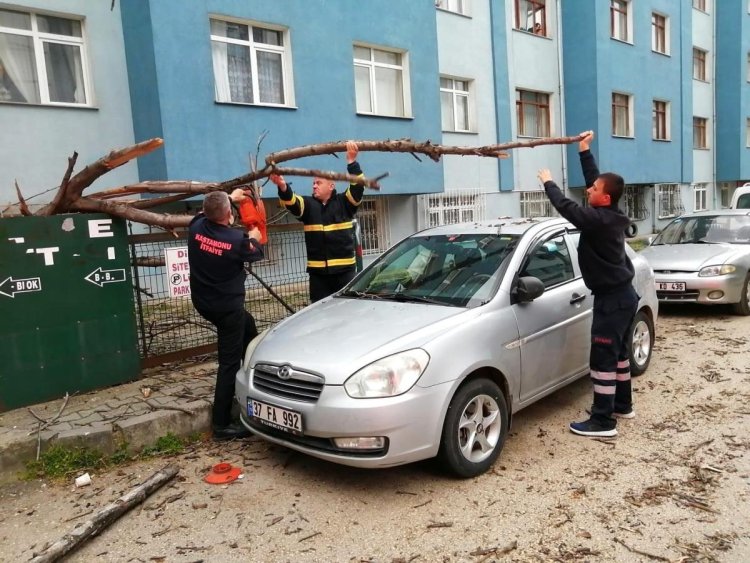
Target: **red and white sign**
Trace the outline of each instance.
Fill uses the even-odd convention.
[[[190,295],[190,273],[188,259],[188,251],[187,247],[173,247],[165,249],[166,277],[166,283],[171,298],[181,297]]]

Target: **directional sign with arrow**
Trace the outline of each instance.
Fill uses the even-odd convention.
[[[103,270],[100,266],[99,268],[87,275],[84,279],[100,287],[107,283],[126,282],[126,274],[124,269]]]
[[[0,294],[13,298],[16,293],[39,292],[42,290],[41,281],[39,277],[19,279],[9,277],[0,283]]]

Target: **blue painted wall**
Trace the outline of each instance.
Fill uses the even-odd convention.
[[[493,60],[494,61],[493,72],[496,100],[496,127],[498,139],[498,143],[511,142],[514,138],[513,134],[511,116],[515,109],[515,100],[510,100],[507,45],[509,24],[506,20],[506,11],[501,2],[490,2]],[[514,181],[513,158],[507,158],[498,161],[500,185],[500,191],[511,191],[514,187]]]
[[[580,0],[562,2],[563,48],[566,127],[570,135],[592,128],[597,134],[593,149],[602,171],[609,170],[621,173],[627,183],[690,182],[692,174],[692,89],[691,0],[654,0],[650,2],[632,2],[633,33],[632,44],[611,40],[609,2]],[[611,117],[611,97],[613,90],[634,96],[634,138],[617,138],[612,136]],[[667,14],[670,19],[670,57],[651,51],[651,11]],[[653,141],[652,136],[652,104],[654,99],[671,101],[671,141]],[[569,145],[568,150],[570,187],[583,186],[584,182],[578,163],[577,145]]]
[[[717,181],[731,181],[750,179],[750,150],[747,146],[746,134],[747,120],[750,116],[750,84],[747,79],[748,52],[750,54],[750,17],[745,1],[722,3],[722,9],[716,11],[717,37],[716,93],[717,109],[717,137],[716,141]]]
[[[120,2],[131,78],[136,140],[162,135],[165,141],[163,153],[141,163],[141,179],[190,179],[208,181],[227,179],[248,172],[248,154],[254,154],[262,131],[270,131],[262,145],[260,157],[280,149],[328,140],[408,138],[437,141],[441,138],[436,26],[434,0],[412,0],[395,10],[390,0],[370,0],[366,2],[328,2],[324,0],[286,0],[282,2],[247,0],[131,0]],[[215,103],[209,24],[209,14],[281,25],[290,29],[296,109]],[[413,118],[406,119],[356,115],[352,56],[354,41],[408,50]],[[367,175],[390,171],[383,185],[383,194],[404,194],[442,191],[442,167],[423,157],[421,164],[410,155],[363,153],[359,159]],[[344,171],[346,161],[332,157],[296,160],[292,165]],[[297,180],[309,189],[310,180]]]

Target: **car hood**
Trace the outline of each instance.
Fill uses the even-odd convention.
[[[461,323],[455,317],[462,316],[474,317],[480,313],[473,309],[417,303],[403,303],[381,300],[338,298],[330,298],[310,306],[283,321],[268,332],[252,354],[249,366],[258,363],[289,364],[297,369],[320,374],[325,377],[326,384],[342,384],[354,372],[375,360],[397,352],[421,346],[438,334],[442,334]]]
[[[649,246],[640,253],[649,263],[654,271],[699,271],[702,267],[727,263],[738,254],[738,250],[731,245],[719,243],[715,244],[681,244]]]

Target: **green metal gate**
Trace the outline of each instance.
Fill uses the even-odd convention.
[[[60,397],[66,393],[81,392],[136,379],[140,372],[128,247],[125,222],[102,214],[70,215],[44,217],[17,217],[0,219],[0,390],[0,412],[22,406]]]

